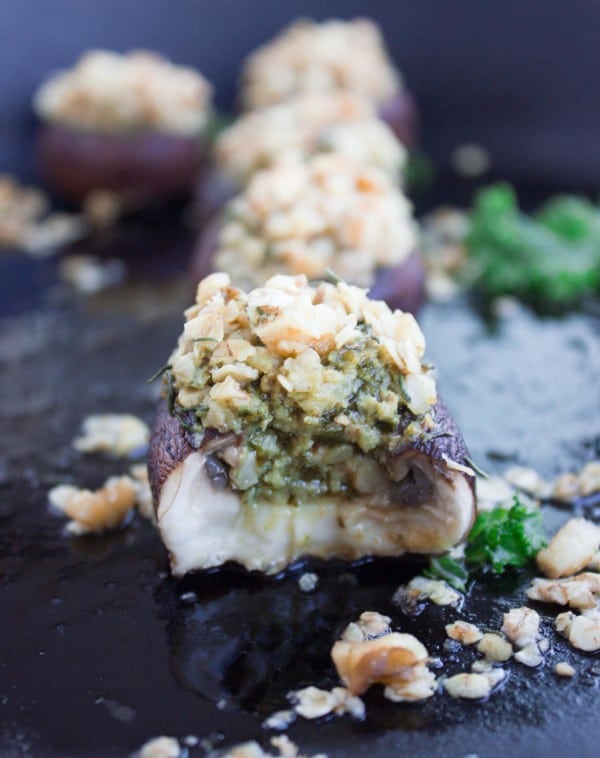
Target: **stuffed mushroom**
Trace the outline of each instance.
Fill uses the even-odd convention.
[[[214,270],[226,271],[236,286],[248,289],[258,286],[275,274],[306,275],[310,280],[322,278],[328,270],[355,285],[370,288],[373,297],[384,300],[391,306],[415,313],[423,300],[425,272],[421,257],[416,250],[417,233],[410,202],[387,174],[377,168],[367,166],[339,153],[318,154],[305,161],[282,162],[255,174],[242,193],[226,204],[220,219],[207,227],[200,237],[192,264],[192,275],[195,283]]]
[[[53,74],[38,90],[34,99],[34,109],[41,122],[38,144],[40,170],[49,185],[66,198],[79,202],[95,190],[108,190],[115,193],[127,204],[134,206],[149,200],[189,193],[200,168],[211,114],[212,88],[200,73],[192,69],[176,65],[149,51],[135,51],[122,55],[113,52],[97,50],[85,53],[73,68]]]
[[[360,18],[348,21],[332,20],[319,23],[309,20],[295,21],[272,40],[259,48],[249,56],[242,71],[241,102],[246,109],[256,109],[282,102],[297,94],[305,92],[347,92],[362,96],[374,105],[383,119],[388,123],[402,143],[412,148],[417,143],[418,115],[413,99],[388,54],[379,28],[371,21]]]
[[[459,543],[469,531],[475,514],[474,473],[467,465],[463,439],[437,397],[435,382],[423,361],[424,338],[413,316],[369,299],[364,290],[343,283],[310,285],[305,277],[276,276],[248,294],[233,287],[227,274],[215,273],[199,283],[195,305],[187,310],[183,332],[166,370],[165,393],[150,442],[149,469],[158,525],[169,555],[175,576],[233,561],[250,570],[274,573],[303,557],[335,558],[352,561],[368,556],[397,556],[406,553],[440,553]]]
[[[282,162],[305,160],[318,153],[337,152],[348,156],[359,163],[381,169],[395,182],[400,184],[406,161],[406,151],[392,131],[377,115],[373,105],[363,98],[348,92],[314,93],[310,92],[298,95],[282,103],[246,113],[219,135],[213,147],[211,169],[205,173],[198,192],[202,218],[210,218],[228,200],[242,190],[256,172]]]

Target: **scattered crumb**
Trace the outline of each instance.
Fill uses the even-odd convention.
[[[143,745],[137,754],[137,758],[179,758],[181,752],[179,743],[174,737],[160,736],[150,740]]]
[[[73,520],[68,523],[67,528],[72,534],[83,534],[91,532],[101,533],[116,528],[122,524],[131,510],[135,505],[137,492],[135,484],[129,476],[110,477],[101,488],[95,491],[80,489],[71,485],[59,485],[50,490],[48,497],[51,504]]]
[[[481,145],[474,143],[466,143],[455,148],[451,154],[450,161],[456,173],[463,177],[472,178],[479,177],[484,174],[490,169],[491,163],[491,157],[489,151]]]
[[[123,283],[126,277],[126,265],[121,259],[113,258],[104,260],[92,255],[71,255],[60,261],[58,268],[60,278],[81,294],[93,294]]]
[[[332,649],[331,656],[341,679],[351,692],[360,695],[375,683],[382,683],[393,691],[396,699],[402,698],[416,700],[431,696],[435,690],[435,679],[426,667],[428,653],[425,647],[412,635],[393,632],[377,638],[360,641],[337,640]]]
[[[458,607],[463,600],[463,596],[444,581],[440,580],[429,579],[421,576],[417,576],[412,579],[406,587],[400,587],[394,594],[392,602],[401,605],[405,603],[417,602],[421,600],[430,600],[436,604],[442,606],[447,606]]]
[[[460,673],[445,680],[444,685],[444,689],[451,697],[469,699],[481,699],[489,696],[494,688],[505,678],[506,674],[503,669],[493,669],[486,673]]]
[[[584,610],[581,615],[577,616],[571,612],[560,613],[555,620],[555,628],[568,639],[569,643],[574,647],[585,652],[597,652],[600,648],[600,610],[595,608],[590,610]]]
[[[345,687],[335,687],[330,691],[311,686],[302,689],[290,692],[287,697],[294,703],[294,711],[303,718],[311,720],[332,714],[339,715],[349,714],[358,720],[363,720],[365,716],[365,709],[364,702]]]
[[[296,718],[296,714],[294,710],[289,709],[285,710],[276,711],[263,721],[263,728],[268,729],[282,731],[286,729]]]
[[[479,659],[474,661],[471,665],[471,671],[475,673],[488,673],[494,669],[494,664],[492,661],[485,659]]]
[[[393,684],[386,686],[384,690],[384,697],[389,700],[395,702],[419,702],[428,698],[435,694],[437,687],[437,682],[434,674],[424,665],[420,665],[413,668],[412,673],[412,678],[405,680],[399,680]]]
[[[48,254],[58,247],[83,236],[87,231],[87,226],[82,216],[77,214],[55,213],[47,215],[50,205],[47,195],[38,188],[22,185],[14,178],[5,174],[0,174],[0,247],[17,248],[33,255],[39,256]]]
[[[586,496],[594,493],[600,491],[600,461],[591,461],[584,465],[579,475],[579,483],[581,495]]]
[[[456,622],[446,625],[445,628],[446,633],[449,638],[457,641],[464,645],[472,645],[482,640],[483,634],[479,628],[473,624],[458,619]]]
[[[346,628],[342,634],[341,639],[350,642],[360,642],[369,639],[379,637],[390,632],[390,627],[391,619],[388,617],[373,611],[367,611],[362,613],[357,622],[351,622]]]
[[[306,572],[301,575],[298,582],[299,588],[304,592],[309,592],[315,589],[318,583],[318,575],[314,573]]]
[[[491,476],[487,478],[481,477],[477,477],[476,482],[476,486],[478,506],[478,511],[488,511],[498,507],[510,507],[512,504],[512,499],[515,492],[514,488],[510,486],[506,480],[500,477]]]
[[[579,496],[579,481],[577,475],[572,473],[568,473],[558,476],[553,485],[551,494],[555,499],[567,502],[574,500]]]
[[[538,499],[542,499],[549,496],[552,488],[534,469],[517,466],[512,466],[503,474],[507,482],[514,487],[527,493]]]
[[[131,414],[118,414],[92,414],[85,419],[82,425],[82,435],[74,439],[73,447],[81,453],[93,453],[97,452],[108,453],[117,457],[126,457],[136,453],[143,453],[147,447],[150,435],[150,430],[147,424],[139,418]]]
[[[490,661],[503,662],[509,660],[512,655],[512,645],[508,641],[498,634],[494,633],[485,633],[477,646],[477,650],[482,654]]]
[[[600,527],[585,518],[574,518],[568,521],[554,536],[547,547],[539,552],[537,556],[537,564],[546,576],[554,578],[570,576],[585,568],[594,557],[600,548]]]
[[[504,614],[504,618],[501,630],[508,639],[519,648],[526,647],[540,639],[541,635],[539,630],[540,620],[539,614],[534,610],[527,607],[515,608]]]
[[[568,663],[563,661],[557,663],[554,669],[555,673],[559,676],[564,677],[573,677],[576,672],[574,668]]]
[[[560,475],[555,481],[552,488],[552,496],[559,500],[570,502],[580,497],[584,497],[594,493],[600,491],[600,459],[586,463],[578,473],[568,473]]]
[[[559,579],[534,578],[531,585],[526,592],[528,599],[564,605],[577,609],[590,609],[595,607],[600,597],[600,574],[593,572],[584,572],[575,576]]]
[[[530,642],[515,653],[514,656],[515,660],[516,660],[524,665],[534,668],[540,666],[544,661],[542,653],[537,643],[535,642]]]

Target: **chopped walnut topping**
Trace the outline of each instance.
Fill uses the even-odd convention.
[[[288,695],[294,702],[294,712],[306,719],[316,719],[334,713],[338,715],[349,714],[360,721],[365,718],[365,707],[362,700],[345,687],[335,687],[330,691],[317,688],[312,685],[301,690],[292,692]]]
[[[253,52],[246,61],[242,75],[242,100],[247,109],[263,108],[302,92],[352,92],[378,105],[388,100],[401,89],[401,80],[386,52],[379,28],[369,20],[359,18],[347,21],[333,20],[318,23],[308,20],[294,22],[273,39]]]
[[[176,65],[156,54],[146,51],[133,51],[123,55],[111,51],[93,50],[84,54],[73,68],[56,73],[39,88],[34,98],[34,108],[40,118],[79,129],[111,134],[129,133],[133,130],[149,129],[186,136],[195,136],[206,127],[210,112],[211,86],[198,72],[190,68]]]
[[[600,461],[590,461],[582,469],[579,475],[579,485],[582,496],[586,496],[594,493],[600,491]]]
[[[76,438],[73,442],[74,448],[80,452],[85,453],[104,452],[119,457],[125,457],[137,452],[143,453],[148,444],[150,433],[148,425],[136,416],[129,414],[97,414],[88,416],[84,421],[82,427],[82,436]]]
[[[399,679],[396,682],[385,687],[384,692],[384,697],[389,700],[395,702],[419,702],[428,698],[435,694],[437,687],[437,681],[434,674],[424,664],[420,664],[411,668],[411,678],[403,680]]]
[[[563,661],[557,663],[554,669],[555,673],[559,676],[564,677],[573,677],[576,672],[574,668],[568,663]]]
[[[332,93],[307,93],[296,96],[286,102],[245,114],[220,134],[215,145],[215,159],[220,171],[238,184],[245,184],[257,170],[261,170],[281,162],[292,162],[305,159],[322,152],[336,152],[346,155],[361,164],[375,167],[383,171],[397,182],[406,160],[406,152],[387,125],[377,117],[374,107],[361,97],[345,92]]]
[[[513,651],[512,646],[508,641],[498,634],[494,633],[485,633],[477,646],[477,651],[484,655],[487,660],[498,662],[504,662],[510,659]]]
[[[341,679],[353,693],[362,694],[373,684],[382,683],[397,691],[402,691],[406,685],[424,678],[422,668],[428,660],[427,649],[412,635],[393,632],[374,639],[355,642],[340,640],[335,643],[331,652],[332,658]]]
[[[78,292],[84,294],[93,294],[120,284],[124,281],[126,274],[126,266],[122,260],[115,258],[104,260],[92,255],[70,255],[59,262],[58,268],[61,279],[71,286]]]
[[[587,652],[597,652],[600,648],[600,610],[596,608],[588,610],[584,610],[581,615],[577,616],[571,612],[560,613],[555,620],[555,628],[568,639],[571,645],[580,650]]]
[[[231,200],[225,210],[226,220],[219,231],[215,255],[215,267],[229,274],[236,285],[247,288],[260,286],[267,278],[279,274],[294,275],[303,274],[312,280],[324,278],[328,269],[354,285],[372,287],[377,269],[394,267],[404,262],[415,249],[416,231],[411,204],[395,183],[382,171],[339,153],[317,154],[304,162],[279,163],[254,174],[242,193]]]
[[[59,485],[50,490],[48,497],[51,504],[62,511],[73,520],[67,525],[67,529],[74,534],[84,534],[90,532],[102,532],[116,528],[122,524],[131,510],[135,506],[137,491],[135,484],[130,477],[126,476],[110,477],[101,488],[95,492],[85,489],[80,489],[71,485]]]
[[[45,255],[58,247],[81,237],[86,232],[86,225],[81,216],[76,214],[54,213],[47,215],[50,204],[46,195],[40,189],[22,185],[14,178],[5,174],[0,174],[0,247],[17,248],[36,256]]]
[[[554,578],[570,576],[585,568],[599,550],[600,546],[600,527],[588,520],[581,518],[573,518],[568,521],[554,536],[547,547],[538,553],[537,562],[540,568],[547,576]]]
[[[592,572],[584,572],[575,576],[561,579],[553,579],[536,578],[532,581],[532,585],[527,589],[527,595],[529,599],[569,606],[578,609],[589,609],[595,607],[600,596],[600,574]]]
[[[352,622],[347,626],[342,635],[341,639],[345,641],[354,642],[361,642],[365,640],[382,636],[391,632],[390,627],[391,619],[388,617],[373,611],[366,611],[362,613],[357,622]]]
[[[537,642],[530,642],[515,653],[514,656],[515,660],[529,667],[538,667],[543,663],[544,659]]]
[[[457,641],[464,645],[472,645],[482,640],[483,634],[479,628],[475,625],[462,620],[457,620],[456,622],[446,625],[445,628],[446,633],[449,638]]]
[[[436,604],[442,606],[448,606],[457,607],[461,604],[463,597],[459,592],[448,585],[445,581],[429,579],[421,576],[417,576],[412,579],[406,587],[400,587],[396,592],[392,599],[395,603],[415,601],[430,600]]]
[[[541,636],[539,629],[540,621],[540,616],[536,611],[527,607],[512,608],[509,612],[504,614],[504,618],[501,630],[509,640],[517,646],[521,648],[537,642]]]
[[[266,719],[264,720],[262,724],[265,729],[272,729],[281,731],[287,728],[296,718],[295,710],[287,709],[277,711],[272,714]]]
[[[179,758],[181,751],[178,741],[174,737],[161,736],[152,739],[144,744],[137,754],[137,758]]]
[[[486,673],[460,673],[445,680],[444,685],[445,690],[451,697],[469,699],[481,699],[490,695],[494,687],[498,684],[505,678],[506,674],[502,669],[493,669]]]
[[[552,491],[552,496],[557,499],[569,502],[581,497],[600,491],[600,461],[597,460],[588,462],[584,465],[580,472],[576,473],[566,473],[561,475],[555,480]]]

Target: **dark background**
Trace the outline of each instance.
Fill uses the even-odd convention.
[[[381,23],[390,48],[420,104],[423,118],[423,146],[442,170],[452,149],[465,142],[479,142],[491,152],[495,174],[520,182],[531,181],[563,187],[596,190],[600,173],[600,96],[600,1],[592,0],[358,0],[112,0],[0,0],[0,170],[11,171],[28,180],[35,177],[30,148],[34,123],[29,106],[31,93],[49,70],[70,65],[83,49],[98,46],[124,50],[139,46],[155,49],[180,62],[197,66],[216,86],[219,106],[232,107],[236,80],[242,57],[296,16],[319,17],[368,15]]]

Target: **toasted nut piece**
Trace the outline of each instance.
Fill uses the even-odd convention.
[[[477,650],[485,656],[489,661],[504,662],[509,660],[512,655],[512,645],[499,634],[491,633],[485,633],[477,646]]]
[[[524,665],[534,668],[541,665],[544,659],[541,651],[536,642],[531,642],[523,647],[514,654],[515,661],[516,660]]]
[[[600,593],[600,574],[592,572],[584,572],[573,577],[553,580],[539,578],[535,578],[526,593],[529,599],[565,605],[578,609],[587,609],[594,608],[597,603],[597,597]]]
[[[389,685],[412,679],[412,668],[427,661],[428,655],[426,648],[411,634],[391,633],[381,637],[360,642],[337,641],[332,648],[331,655],[340,677],[353,693],[362,695],[374,682]]]
[[[501,629],[507,638],[518,647],[525,647],[537,641],[541,636],[539,629],[540,617],[536,611],[527,607],[513,608],[507,613],[504,614],[504,621]]]
[[[538,553],[537,562],[542,572],[551,578],[570,576],[585,568],[600,548],[600,527],[588,520],[581,518],[575,518],[568,521],[554,536],[547,547]]]
[[[600,461],[591,461],[584,466],[579,475],[579,482],[581,493],[584,496],[600,491]]]
[[[501,669],[493,669],[488,673],[460,673],[449,678],[444,683],[444,687],[447,693],[452,697],[470,699],[479,699],[487,697],[491,692],[494,686],[504,679],[506,673]]]
[[[435,676],[423,663],[412,668],[413,678],[407,681],[399,681],[392,685],[385,686],[384,697],[393,702],[419,702],[432,696],[435,692],[437,688],[437,682]]]
[[[174,737],[161,736],[152,739],[144,744],[137,754],[139,758],[179,758],[181,751],[178,741]]]
[[[390,627],[391,619],[388,617],[373,611],[367,611],[362,613],[357,622],[352,622],[347,626],[342,635],[341,639],[350,642],[359,642],[371,638],[379,637],[390,632]]]
[[[51,490],[48,496],[51,504],[61,510],[73,520],[68,526],[69,530],[74,533],[101,532],[113,529],[121,525],[128,513],[135,505],[137,492],[135,484],[131,478],[127,476],[109,478],[102,488],[94,492],[85,489],[81,489],[68,485],[59,485]]]
[[[446,581],[429,579],[421,576],[417,576],[412,579],[407,586],[409,591],[414,591],[417,595],[419,599],[428,599],[438,605],[444,606],[449,605],[457,607],[462,600],[462,595],[447,584]]]
[[[334,713],[341,715],[347,713],[360,720],[365,718],[365,707],[363,701],[349,690],[343,687],[335,687],[330,691],[321,689],[313,686],[309,686],[303,689],[289,693],[288,697],[296,701],[294,711],[305,719],[316,719]]]
[[[549,496],[552,487],[544,480],[540,476],[534,469],[517,466],[513,466],[506,471],[504,476],[507,482],[517,488],[537,498],[543,498]]]
[[[574,668],[571,665],[564,661],[562,661],[557,663],[554,669],[555,673],[559,676],[566,677],[573,677],[576,672]]]
[[[447,636],[451,639],[456,640],[464,645],[472,645],[482,640],[483,634],[477,626],[461,620],[458,620],[452,624],[445,625],[445,629]]]
[[[76,438],[73,442],[75,449],[82,453],[103,452],[117,456],[126,456],[137,450],[142,450],[147,447],[150,435],[149,427],[144,421],[131,414],[95,414],[87,417],[84,421],[82,427],[82,436]]]

